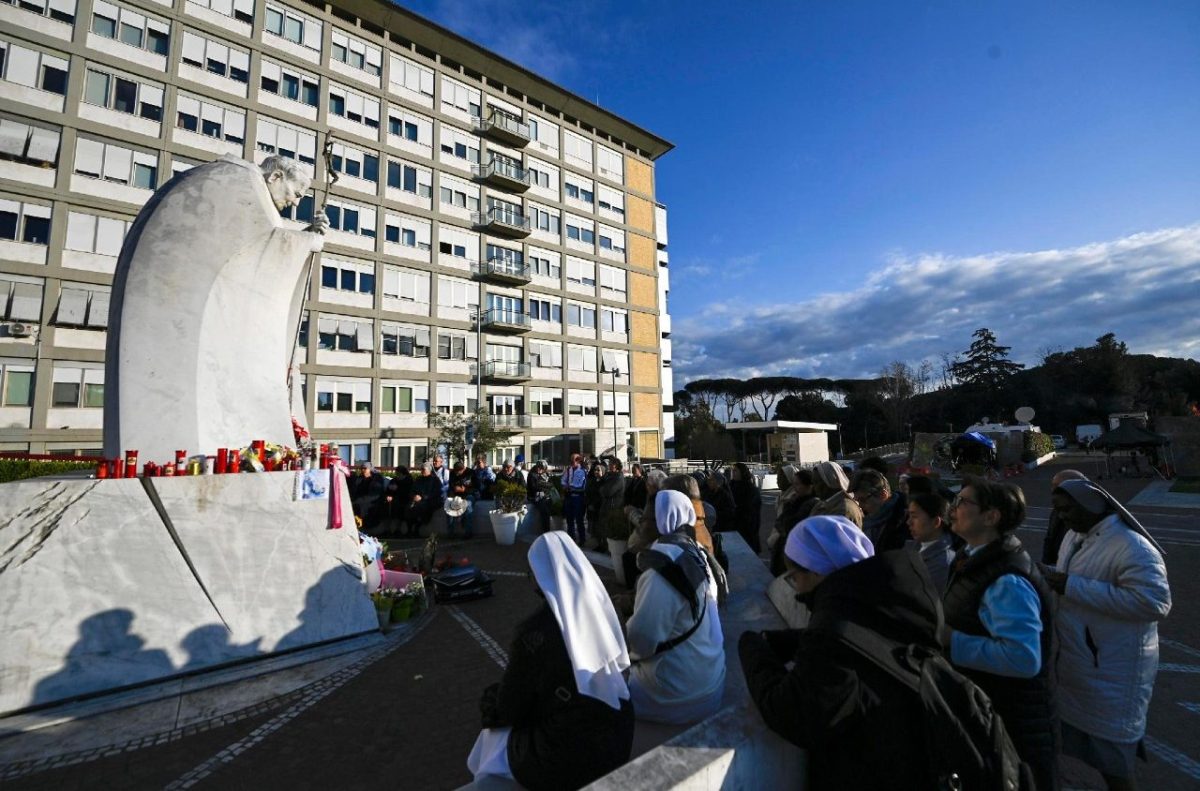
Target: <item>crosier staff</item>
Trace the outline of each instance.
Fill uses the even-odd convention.
[[[316,258],[316,252],[310,253],[301,306],[297,319],[297,325],[293,334],[294,340],[292,357],[287,373],[289,406],[294,408],[295,404],[293,395],[295,376],[299,366],[300,331],[306,306],[310,296],[310,290]],[[339,175],[332,165],[333,153],[333,140],[330,134],[326,132],[322,150],[325,169],[324,199],[318,213],[325,214],[332,186],[339,180]],[[298,446],[310,438],[308,432],[293,414],[292,419],[294,435]],[[313,203],[315,208],[317,190],[314,184],[313,189]],[[314,211],[314,217],[318,215]]]

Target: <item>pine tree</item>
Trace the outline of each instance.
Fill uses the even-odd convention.
[[[960,383],[988,390],[996,390],[1004,386],[1014,374],[1026,366],[1007,359],[1011,347],[998,345],[995,335],[987,328],[979,328],[973,334],[974,340],[961,359],[951,365],[951,373]]]

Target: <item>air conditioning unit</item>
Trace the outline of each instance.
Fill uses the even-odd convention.
[[[27,337],[33,334],[34,330],[34,325],[20,322],[15,322],[9,325],[9,335],[12,337]]]

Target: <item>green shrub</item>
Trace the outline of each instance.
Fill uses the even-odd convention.
[[[95,469],[96,461],[49,460],[38,460],[18,458],[0,458],[0,483],[86,470]]]
[[[1039,432],[1024,432],[1024,452],[1021,459],[1029,463],[1054,451],[1053,442],[1050,436]],[[1030,458],[1026,458],[1027,454],[1032,454]]]
[[[527,488],[519,483],[504,481],[497,481],[493,488],[493,497],[502,512],[513,513],[518,511],[525,505],[527,498]]]

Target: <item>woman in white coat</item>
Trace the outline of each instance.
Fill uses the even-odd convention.
[[[1056,627],[1060,648],[1057,668],[1064,751],[1099,769],[1110,789],[1134,788],[1134,756],[1142,753],[1140,744],[1145,732],[1147,711],[1158,666],[1157,622],[1167,616],[1172,605],[1164,561],[1158,546],[1132,515],[1101,487],[1087,480],[1068,480],[1053,491],[1053,509],[1067,529],[1055,569],[1043,568],[1047,583],[1059,594]]]
[[[693,722],[715,713],[720,707],[726,677],[723,638],[717,606],[717,588],[702,548],[686,534],[684,527],[695,524],[696,516],[691,500],[680,491],[658,491],[653,504],[659,538],[636,559],[643,572],[638,578],[634,611],[627,624],[627,643],[632,666],[628,685],[637,719],[669,723]]]

